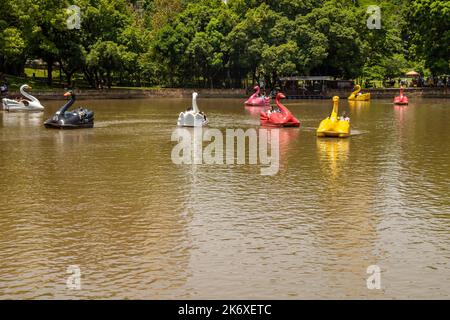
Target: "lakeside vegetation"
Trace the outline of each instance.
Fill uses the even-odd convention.
[[[221,0],[153,0],[137,1],[115,0],[3,0],[0,4],[0,73],[16,76],[43,77],[44,71],[30,72],[28,61],[43,61],[45,65],[46,86],[53,86],[55,81],[62,85],[94,87],[135,87],[146,86],[228,88],[240,88],[263,80],[268,87],[274,87],[279,76],[308,75],[326,75],[338,78],[379,82],[400,77],[412,68],[423,75],[450,75],[450,3],[446,1],[414,0],[372,1],[354,0],[228,0],[226,4]],[[366,6],[377,4],[381,9],[381,29],[367,29],[366,22],[369,16]],[[81,29],[67,29],[67,20],[72,14],[65,9],[74,4],[81,8]],[[61,67],[61,76],[54,69]]]

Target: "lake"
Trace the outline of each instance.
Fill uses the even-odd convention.
[[[351,104],[341,99],[340,110],[349,112],[354,135],[347,139],[317,139],[315,129],[331,110],[331,100],[287,101],[286,105],[301,122],[301,127],[279,129],[279,172],[271,176],[260,175],[261,166],[248,164],[198,165],[175,165],[170,158],[175,144],[171,139],[179,112],[190,106],[190,99],[166,99],[78,101],[77,105],[87,106],[96,112],[94,129],[63,131],[45,129],[41,124],[55,112],[62,101],[45,101],[46,111],[42,114],[0,113],[0,299],[43,299],[224,299],[385,298],[450,298],[450,100],[413,100],[408,107],[394,107],[389,100],[375,100],[367,104]],[[198,106],[208,114],[211,129],[259,129],[259,109],[244,108],[242,99],[203,99],[199,96]],[[381,289],[369,290],[366,284],[368,266],[380,267]],[[70,265],[79,268],[82,290],[71,290],[67,285]]]

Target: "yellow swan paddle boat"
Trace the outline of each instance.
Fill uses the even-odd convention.
[[[361,89],[361,87],[360,85],[356,85],[354,89],[355,90],[348,98],[349,101],[369,101],[371,97],[370,94],[371,93],[363,93],[365,94],[360,93]]]
[[[317,130],[317,137],[330,137],[345,138],[350,135],[350,119],[346,117],[338,118],[338,113],[339,97],[335,96],[333,99],[333,107],[332,112],[330,117],[328,117],[321,122],[319,127]]]

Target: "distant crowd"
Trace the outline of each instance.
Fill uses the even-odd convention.
[[[450,85],[450,76],[444,76],[434,77],[432,76],[424,78],[423,76],[419,76],[411,79],[410,80],[406,79],[397,79],[399,80],[391,79],[383,81],[383,87],[394,87],[397,83],[398,86],[409,87],[446,87]]]

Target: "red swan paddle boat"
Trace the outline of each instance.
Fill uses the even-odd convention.
[[[400,95],[395,97],[394,100],[394,104],[397,105],[408,105],[409,102],[407,96],[406,97],[403,93],[403,87],[400,87]]]
[[[273,108],[267,112],[261,111],[260,116],[260,121],[262,126],[287,127],[300,127],[300,121],[294,117],[291,113],[285,106],[281,104],[280,99],[286,99],[285,95],[282,93],[277,93],[276,100],[277,108]]]
[[[260,88],[259,86],[255,86],[254,88],[255,92],[245,103],[246,106],[261,106],[259,107],[269,106],[270,104],[270,97],[260,96]]]

